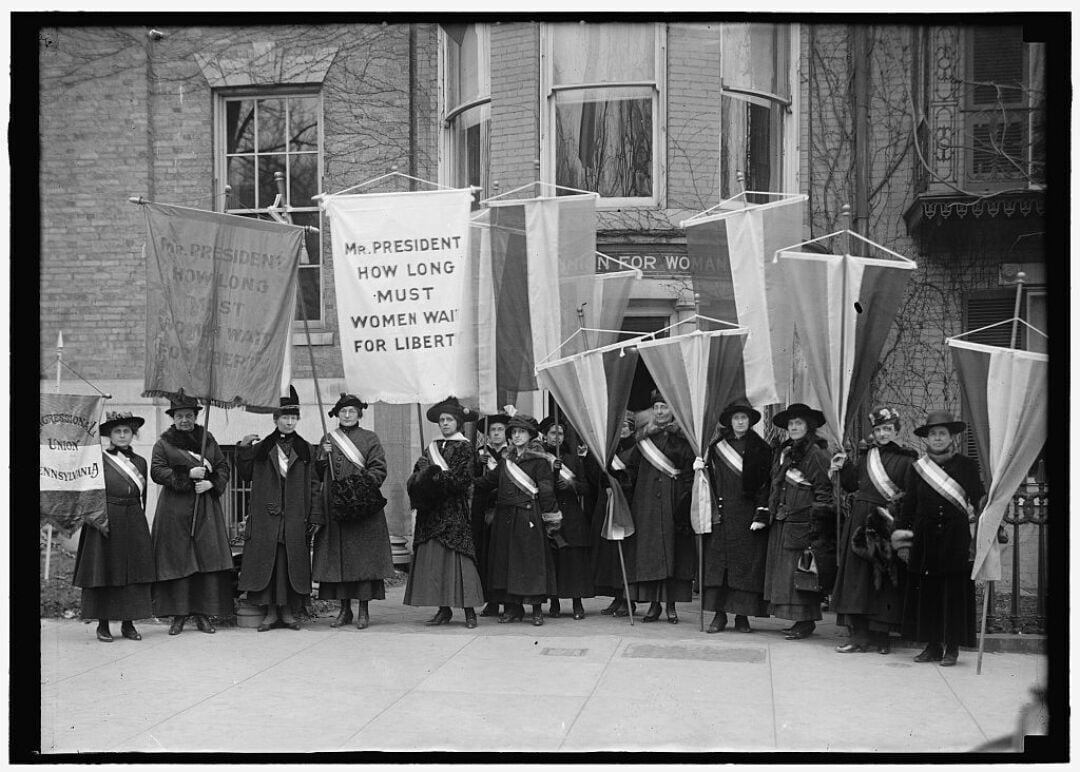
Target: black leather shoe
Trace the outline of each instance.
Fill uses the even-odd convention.
[[[930,644],[918,655],[914,657],[914,661],[919,663],[934,662],[938,662],[942,660],[943,656],[942,650],[940,646],[935,644]]]
[[[734,630],[740,633],[748,633],[752,632],[747,616],[736,615],[735,619]]]
[[[642,619],[642,622],[647,623],[658,621],[661,611],[661,604],[657,602],[652,602],[648,611]]]
[[[438,626],[447,624],[452,617],[452,610],[448,607],[440,607],[439,609],[433,617],[425,622],[425,626]]]
[[[709,634],[713,634],[721,632],[726,628],[727,622],[726,614],[715,614],[706,631]]]
[[[575,620],[581,620],[585,618],[585,612],[583,606],[579,600],[575,600],[573,604],[573,611],[572,618]]]
[[[126,622],[122,624],[121,631],[122,636],[127,639],[137,641],[142,639],[142,637],[131,622]]]
[[[796,623],[793,628],[785,637],[788,640],[800,640],[808,637],[813,633],[816,628],[816,624],[812,621],[806,623],[802,622]]]
[[[541,626],[544,624],[543,613],[541,610],[535,610],[532,614],[532,624],[535,626]]]
[[[485,617],[500,617],[499,604],[491,603],[487,603],[478,616]]]
[[[357,619],[356,625],[357,629],[365,629],[370,625],[370,620],[367,601],[360,601],[356,619]]]
[[[472,608],[467,608],[464,610],[465,618],[465,625],[467,629],[473,629],[477,627],[477,616],[475,610]]]
[[[666,617],[668,622],[672,624],[679,624],[679,619],[677,613],[674,606],[666,611]]]
[[[891,647],[889,643],[884,643],[877,646],[877,650],[879,654],[886,655],[891,654]]]
[[[351,607],[351,600],[346,606],[344,601],[337,617],[330,623],[331,628],[336,628],[344,626],[351,623],[353,620],[353,613]]]
[[[97,628],[96,632],[96,636],[99,641],[104,642],[113,642],[114,639],[109,630],[105,629]]]
[[[549,604],[548,616],[552,618],[559,618],[561,615],[561,605],[558,598],[552,598]]]
[[[942,667],[949,667],[957,665],[958,655],[958,649],[947,649],[941,660],[940,665]]]
[[[849,643],[835,647],[835,651],[839,653],[863,653],[867,651],[866,647],[862,645],[853,643]]]
[[[630,616],[632,612],[632,606],[628,607],[625,603],[621,603],[613,612],[613,616],[622,618]]]
[[[620,606],[620,601],[618,598],[614,598],[610,605],[601,610],[601,615],[611,616],[615,615]]]
[[[168,632],[169,635],[179,635],[183,630],[186,619],[186,616],[174,616]]]
[[[217,630],[210,620],[208,616],[202,615],[201,614],[195,616],[197,627],[200,631],[209,634],[214,634]]]

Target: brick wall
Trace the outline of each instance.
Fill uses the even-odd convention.
[[[484,197],[504,193],[538,179],[534,163],[539,157],[539,27],[533,22],[492,24],[490,36],[491,86],[491,191],[484,191]]]

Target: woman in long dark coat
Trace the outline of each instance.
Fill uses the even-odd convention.
[[[175,425],[164,432],[154,446],[151,462],[151,479],[162,486],[151,530],[157,577],[152,591],[154,615],[158,617],[173,616],[169,635],[181,634],[187,615],[195,615],[198,628],[207,634],[216,632],[210,616],[228,616],[233,613],[232,560],[220,497],[228,487],[230,471],[224,455],[214,437],[195,422],[199,407],[194,399],[173,400],[166,413],[172,417]],[[201,452],[204,431],[206,435],[205,456]],[[194,511],[195,515],[194,538],[190,530]]]
[[[789,640],[797,640],[809,636],[816,627],[815,621],[821,619],[821,593],[798,590],[795,585],[795,569],[805,550],[811,548],[824,578],[835,558],[835,517],[832,488],[828,475],[829,457],[818,441],[815,430],[824,424],[824,414],[801,403],[795,403],[773,417],[774,425],[787,430],[788,438],[778,453],[773,469],[770,499],[771,520],[765,572],[765,599],[769,604],[769,613],[777,617],[794,621],[794,625],[785,631]],[[827,588],[829,580],[822,578],[822,588]]]
[[[311,591],[310,558],[306,536],[316,492],[317,480],[310,444],[294,430],[300,417],[299,402],[294,389],[290,398],[282,398],[280,408],[274,412],[275,431],[255,445],[256,435],[245,435],[238,450],[237,467],[242,479],[251,481],[250,503],[244,536],[245,544],[238,587],[252,604],[265,607],[264,617],[257,629],[263,633],[280,623],[289,629],[301,629],[296,614]]]
[[[477,565],[484,591],[485,605],[479,616],[487,617],[499,617],[499,603],[494,601],[487,584],[488,553],[490,545],[491,525],[494,519],[497,491],[493,490],[486,492],[474,492],[472,504],[472,525],[474,541],[477,553]],[[486,435],[487,441],[477,449],[477,464],[474,470],[474,477],[481,477],[487,468],[495,468],[500,460],[509,450],[506,435],[506,427],[510,417],[501,413],[482,417],[477,423],[477,431]]]
[[[905,534],[911,538],[908,579],[903,618],[903,634],[906,639],[929,642],[924,650],[914,658],[916,662],[940,661],[942,666],[956,665],[959,647],[972,641],[969,549],[971,545],[970,519],[982,505],[985,492],[975,461],[955,451],[954,440],[967,425],[953,419],[947,411],[931,411],[924,425],[914,430],[917,436],[926,438],[926,454],[913,463],[908,471],[901,515],[894,538],[898,540]]]
[[[862,652],[873,646],[879,653],[886,654],[890,651],[889,632],[900,628],[903,607],[902,576],[906,571],[887,545],[892,531],[892,521],[881,512],[897,508],[910,465],[917,453],[894,442],[900,427],[900,414],[887,406],[874,409],[869,417],[873,428],[874,445],[854,463],[842,453],[834,455],[831,468],[839,471],[841,484],[845,490],[856,492],[850,515],[843,523],[838,551],[837,578],[831,595],[830,608],[837,613],[837,625],[847,625],[850,631],[850,643],[837,646],[836,651],[842,653]]]
[[[770,487],[771,447],[750,428],[759,422],[762,415],[747,404],[732,403],[720,414],[717,434],[710,441],[707,459],[717,505],[712,531],[704,537],[704,579],[703,608],[716,612],[706,632],[717,633],[727,626],[727,612],[735,614],[734,629],[738,632],[750,632],[749,616],[768,616],[768,605],[763,598],[767,546],[768,500]]]
[[[554,562],[547,537],[558,529],[554,522],[541,516],[557,510],[551,466],[539,438],[539,429],[533,417],[518,413],[508,423],[511,449],[494,470],[488,469],[476,482],[477,491],[497,490],[496,510],[491,535],[488,582],[490,592],[506,609],[499,619],[501,623],[522,621],[525,603],[532,605],[532,623],[537,626],[543,625],[542,602],[557,592]]]
[[[385,579],[395,575],[385,511],[380,510],[362,519],[341,519],[328,495],[312,520],[316,527],[312,572],[314,580],[319,582],[319,599],[338,599],[342,607],[330,627],[340,627],[353,621],[352,598],[358,599],[357,629],[366,629],[370,623],[368,601],[385,599]],[[381,486],[387,475],[385,452],[377,435],[359,425],[359,420],[368,405],[353,394],[343,394],[328,414],[339,419],[338,429],[323,437],[317,462],[317,469],[325,490],[333,479],[340,480],[355,476],[364,476],[376,488]]]
[[[130,414],[110,412],[100,427],[101,436],[108,436],[111,441],[104,454],[104,477],[107,506],[107,520],[102,531],[94,524],[82,527],[72,584],[81,587],[81,618],[98,620],[97,639],[104,642],[114,641],[109,626],[110,619],[121,619],[121,636],[133,640],[142,640],[132,621],[152,616],[151,587],[155,573],[150,533],[145,514],[147,461],[132,450],[131,443],[145,419]]]
[[[552,541],[557,587],[557,593],[550,598],[549,616],[556,618],[561,614],[560,598],[572,598],[573,619],[579,620],[585,617],[582,599],[595,596],[592,576],[590,527],[580,500],[590,492],[582,458],[568,450],[565,441],[565,423],[556,424],[553,417],[546,417],[538,427],[551,465],[558,508],[562,515],[559,533]]]
[[[591,485],[595,480],[597,495],[591,508],[587,510],[591,513],[591,532],[594,546],[592,556],[594,590],[597,595],[613,597],[611,603],[600,611],[602,615],[625,617],[634,612],[634,604],[632,600],[628,603],[623,582],[622,564],[630,557],[628,546],[635,536],[622,540],[623,562],[619,558],[620,542],[605,539],[602,534],[606,518],[609,480],[594,456],[590,453],[585,460],[586,476]],[[622,421],[616,455],[611,464],[610,473],[619,485],[623,496],[629,501],[632,497],[632,483],[620,456],[626,454],[633,448],[634,420],[633,413],[627,410]],[[632,566],[627,562],[627,576],[632,575]]]
[[[692,601],[692,581],[697,569],[696,546],[689,518],[689,508],[695,452],[673,419],[673,413],[658,391],[652,394],[653,417],[635,431],[636,444],[623,458],[634,485],[631,509],[635,530],[633,537],[624,542],[629,553],[628,572],[632,570],[631,589],[633,600],[650,602],[650,607],[642,622],[657,622],[664,602],[668,623],[678,623],[675,603]]]
[[[452,607],[463,607],[467,628],[475,628],[477,623],[474,607],[483,602],[483,590],[475,562],[475,550],[470,523],[470,499],[476,460],[472,445],[460,430],[466,420],[476,416],[472,410],[451,397],[427,410],[427,419],[438,424],[441,436],[430,443],[416,463],[406,485],[412,503],[417,512],[413,538],[414,558],[405,593],[404,604],[416,606],[438,606],[438,612],[424,624],[435,626],[448,623],[452,617]]]

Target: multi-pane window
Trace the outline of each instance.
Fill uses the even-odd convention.
[[[444,79],[444,114],[443,119],[444,135],[443,174],[445,182],[456,187],[479,186],[489,196],[490,101],[489,28],[484,24],[444,25]]]
[[[721,162],[721,198],[728,198],[744,191],[783,192],[782,168],[784,132],[784,120],[791,102],[789,76],[790,28],[786,25],[746,23],[723,25],[722,32]]]
[[[547,179],[561,186],[600,193],[603,204],[619,206],[659,203],[660,147],[663,25],[623,23],[561,23],[545,25],[547,124],[544,150],[547,160]]]
[[[284,174],[284,205],[290,207],[292,223],[320,227],[320,209],[312,197],[320,192],[321,166],[322,107],[319,93],[264,94],[220,96],[218,104],[220,109],[219,177],[232,188],[224,203],[224,211],[245,216],[264,216],[266,208],[274,204],[278,191],[275,171]],[[297,302],[296,319],[301,320],[305,311],[308,320],[317,322],[323,319],[322,301],[321,246],[319,233],[309,232],[305,239],[306,255],[299,269],[299,284],[302,302]]]

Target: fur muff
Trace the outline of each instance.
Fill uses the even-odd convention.
[[[428,511],[438,509],[446,496],[444,473],[438,466],[431,464],[418,471],[411,481],[407,484],[407,491],[410,501],[410,506],[415,509]]]

